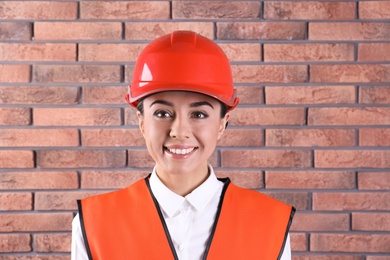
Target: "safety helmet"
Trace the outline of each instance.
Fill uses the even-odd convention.
[[[152,94],[167,91],[189,91],[204,94],[212,97],[227,105],[228,110],[235,108],[239,101],[233,86],[232,75],[228,58],[219,46],[211,40],[205,37],[190,31],[176,31],[156,39],[146,46],[139,56],[134,69],[133,77],[126,99],[128,103],[134,107],[137,107],[139,100]]]

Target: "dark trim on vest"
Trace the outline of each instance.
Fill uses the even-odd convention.
[[[83,216],[82,209],[81,200],[77,200],[79,216],[82,233],[84,240],[84,242],[87,254],[89,259],[91,260],[93,259],[92,256],[88,241],[85,229]]]
[[[284,239],[279,255],[277,259],[280,260],[283,254],[284,250],[284,249],[289,232],[290,227],[292,223],[293,218],[295,214],[296,209],[293,206],[291,209],[289,221],[287,225],[285,234]]]
[[[221,213],[222,206],[224,199],[226,191],[230,183],[230,179],[228,178],[218,178],[218,180],[223,182],[224,184],[223,190],[222,190],[215,219],[214,222],[210,235],[207,242],[205,251],[203,255],[203,260],[207,259],[207,258],[211,245],[217,226],[218,221]]]
[[[162,224],[168,241],[174,258],[175,260],[179,260],[175,249],[168,229],[162,213],[159,205],[157,200],[152,192],[149,181],[151,174],[150,174],[145,178],[145,182],[151,196],[153,200],[154,204],[156,208]]]

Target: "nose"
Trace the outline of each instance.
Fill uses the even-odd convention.
[[[191,130],[190,129],[190,124],[189,119],[184,116],[176,116],[173,121],[171,126],[170,135],[173,138],[181,140],[188,139],[190,135]]]

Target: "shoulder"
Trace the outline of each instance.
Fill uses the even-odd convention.
[[[117,190],[113,191],[90,196],[81,200],[82,203],[102,203],[106,201],[115,201],[121,198],[125,197],[129,197],[129,195],[136,193],[141,189],[142,189],[147,186],[145,184],[145,179],[141,179],[124,188]]]
[[[258,191],[240,187],[232,183],[231,182],[227,188],[225,197],[233,200],[240,204],[247,204],[248,206],[252,206],[256,205],[262,208],[266,208],[270,209],[271,208],[278,207],[291,208],[291,206],[283,202],[278,200]]]

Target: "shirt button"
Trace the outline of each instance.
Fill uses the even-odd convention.
[[[179,251],[183,251],[184,249],[184,245],[180,244],[178,247]]]

